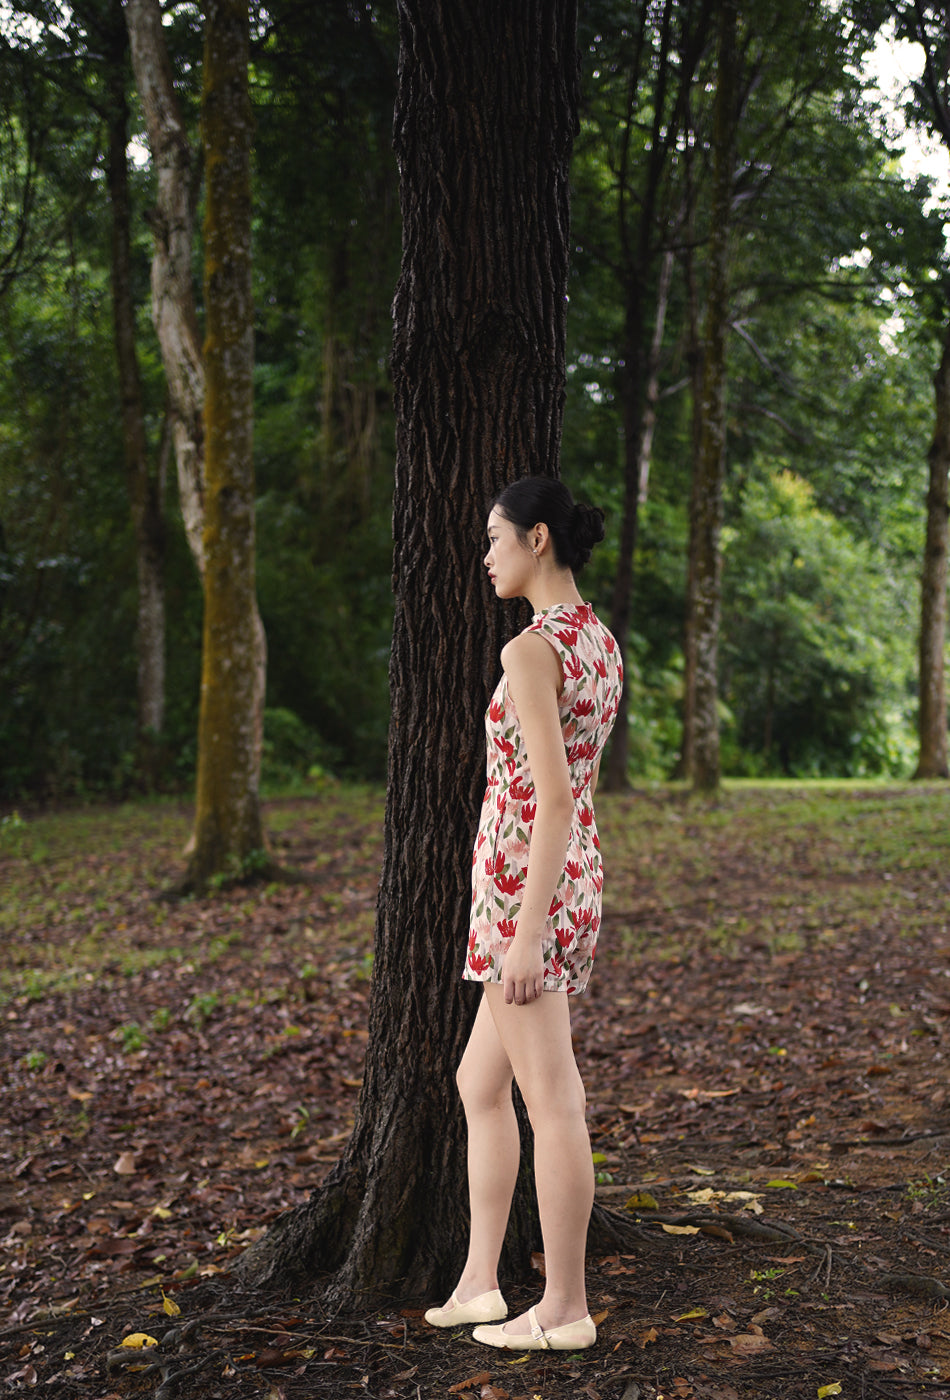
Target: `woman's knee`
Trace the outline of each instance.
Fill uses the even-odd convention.
[[[550,1125],[586,1119],[586,1092],[579,1072],[575,1067],[572,1072],[568,1072],[552,1082],[541,1081],[519,1085],[532,1127],[536,1133]]]
[[[486,1073],[485,1067],[474,1063],[466,1054],[462,1059],[456,1074],[456,1082],[466,1115],[482,1112],[488,1112],[511,1106],[512,1073]]]

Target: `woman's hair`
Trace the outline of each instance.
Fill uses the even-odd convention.
[[[604,512],[598,508],[574,502],[569,490],[562,481],[547,477],[528,476],[513,482],[490,502],[489,509],[496,507],[516,528],[522,540],[536,524],[543,523],[548,527],[558,565],[569,568],[575,575],[589,561],[593,546],[604,538]]]

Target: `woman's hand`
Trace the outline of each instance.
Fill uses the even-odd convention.
[[[503,989],[506,1003],[525,1004],[541,996],[543,991],[544,965],[540,936],[518,931],[505,952],[503,966]]]

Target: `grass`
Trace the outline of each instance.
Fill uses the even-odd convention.
[[[628,955],[672,959],[702,940],[729,958],[750,935],[776,955],[797,953],[810,942],[872,930],[886,919],[909,936],[932,925],[946,901],[946,872],[950,865],[950,786],[846,781],[729,781],[715,798],[694,799],[682,785],[651,786],[627,795],[600,794],[598,819],[607,869],[607,913],[619,944]],[[156,799],[7,818],[0,829],[0,875],[5,891],[0,917],[0,1003],[16,997],[38,1000],[51,990],[68,991],[93,978],[129,977],[174,961],[203,966],[231,954],[252,956],[260,940],[272,938],[266,906],[284,898],[279,886],[258,887],[188,906],[173,915],[157,896],[180,866],[191,814],[177,799]],[[331,927],[336,948],[346,947],[356,978],[370,975],[373,920],[371,889],[381,861],[384,794],[376,787],[327,784],[316,796],[285,795],[266,802],[266,826],[279,858],[293,864],[299,849],[326,887],[318,886],[316,906],[323,921],[300,930],[303,942],[320,947]]]

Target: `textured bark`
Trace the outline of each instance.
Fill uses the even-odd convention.
[[[204,435],[205,448],[204,615],[195,842],[187,882],[201,888],[216,872],[242,874],[250,860],[262,860],[264,844],[259,800],[260,716],[263,634],[256,605],[253,443],[253,306],[251,264],[251,196],[250,163],[252,120],[247,80],[249,33],[247,0],[213,0],[207,5],[203,76],[202,121],[206,184],[204,292],[206,309]]]
[[[134,302],[132,292],[130,240],[131,222],[127,154],[129,112],[126,97],[126,68],[128,41],[120,0],[113,0],[114,23],[108,29],[109,143],[108,178],[112,216],[112,287],[114,332],[121,399],[121,416],[125,463],[135,540],[138,590],[136,643],[137,649],[138,725],[143,760],[147,758],[145,746],[164,729],[165,684],[164,495],[164,452],[160,447],[156,471],[151,466],[145,429],[144,408],[136,344]]]
[[[940,364],[934,377],[935,399],[935,430],[928,456],[929,470],[926,535],[921,581],[921,618],[919,644],[919,755],[914,777],[918,779],[948,778],[947,703],[945,665],[947,629],[948,533],[948,474],[950,470],[950,329],[949,325],[945,334]]]
[[[144,116],[156,179],[157,197],[150,219],[153,236],[153,254],[151,270],[152,312],[168,386],[181,507],[188,541],[199,572],[203,574],[203,427],[204,371],[194,298],[192,255],[194,226],[191,151],[172,80],[172,73],[162,30],[162,14],[159,0],[124,0],[134,72]]]
[[[702,361],[702,383],[697,453],[694,463],[691,493],[687,614],[687,669],[694,679],[694,690],[691,781],[695,790],[716,790],[720,779],[717,666],[721,584],[720,542],[726,439],[727,333],[728,328],[730,219],[736,131],[736,0],[724,0],[719,13],[718,62],[714,111],[712,227],[710,240],[707,312]]]
[[[467,1238],[464,1129],[453,1078],[481,992],[460,982],[468,925],[472,844],[485,780],[484,709],[499,672],[499,650],[512,623],[490,594],[483,567],[487,500],[508,480],[525,472],[556,473],[565,386],[564,332],[568,236],[568,162],[576,125],[577,69],[574,0],[454,0],[400,0],[401,59],[394,137],[401,179],[405,255],[394,304],[394,374],[397,420],[394,545],[395,620],[390,674],[392,709],[385,851],[378,905],[369,1045],[356,1125],[341,1162],[309,1202],[285,1216],[241,1261],[245,1279],[287,1285],[318,1269],[334,1272],[327,1295],[338,1304],[400,1281],[402,1295],[437,1296],[456,1280]],[[523,1270],[539,1237],[523,1174],[509,1232],[506,1270]]]

